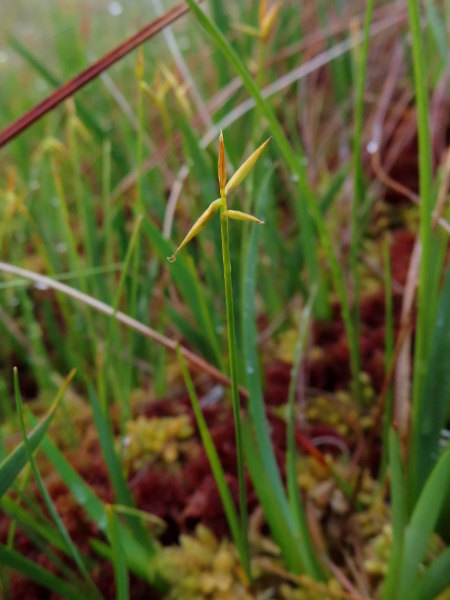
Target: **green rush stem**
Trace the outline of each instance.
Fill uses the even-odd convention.
[[[359,262],[359,254],[361,238],[361,229],[360,208],[364,190],[363,170],[361,157],[364,108],[364,92],[368,57],[370,34],[370,26],[374,4],[374,0],[368,0],[366,8],[364,27],[364,37],[362,53],[357,61],[357,76],[354,119],[353,150],[352,160],[353,164],[354,184],[351,220],[351,246],[350,250],[353,285],[353,329],[357,348],[354,359],[357,363],[354,367],[359,374],[360,362],[359,334],[360,330],[360,300],[361,284],[358,270]],[[359,377],[354,381],[358,398],[360,395]]]
[[[418,481],[417,466],[420,461],[419,429],[425,413],[425,406],[430,399],[423,397],[423,391],[430,345],[431,333],[434,329],[429,312],[429,299],[432,265],[431,242],[432,224],[431,220],[432,202],[432,167],[427,76],[424,42],[422,36],[419,0],[408,0],[408,8],[412,46],[415,90],[418,122],[420,216],[419,236],[421,247],[421,253],[418,288],[416,332],[414,363],[412,417],[412,431],[410,437],[409,500],[411,509],[419,495],[422,482]]]
[[[244,556],[243,557],[243,567],[250,580],[250,564],[248,540],[248,527],[247,504],[245,482],[244,459],[242,430],[237,372],[237,359],[235,325],[231,273],[231,266],[229,246],[228,219],[224,214],[227,209],[227,202],[224,189],[220,189],[221,195],[220,215],[224,274],[226,300],[227,322],[232,398],[233,411],[234,415],[237,458],[237,466],[239,486],[240,516],[242,531]]]

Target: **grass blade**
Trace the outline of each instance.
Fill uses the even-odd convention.
[[[240,530],[239,519],[235,505],[229,489],[221,463],[205,419],[201,410],[200,404],[190,375],[183,357],[177,346],[177,353],[186,387],[188,392],[201,437],[220,495],[232,536],[235,544],[238,549],[242,563],[245,561],[249,562],[249,556],[245,557],[246,545],[243,540],[243,536],[247,533]]]
[[[409,464],[410,485],[414,488],[412,492],[416,495],[423,485],[432,469],[438,455],[440,432],[445,425],[449,401],[450,375],[449,361],[450,353],[450,286],[450,266],[448,268],[440,300],[427,363],[427,370],[422,393],[415,411],[417,421],[414,430],[414,438],[411,442],[411,452]],[[429,405],[432,398],[432,406]]]
[[[390,478],[393,534],[392,545],[389,562],[388,574],[384,582],[381,596],[382,600],[390,600],[394,598],[399,584],[398,574],[403,554],[404,542],[404,531],[406,523],[406,503],[404,477],[399,439],[396,431],[391,428],[389,432],[389,456]]]
[[[300,532],[302,541],[302,554],[307,574],[314,574],[315,579],[321,579],[321,570],[316,557],[308,529],[305,512],[303,508],[297,477],[297,454],[295,436],[295,394],[300,366],[303,356],[303,349],[307,338],[312,309],[316,294],[317,288],[313,288],[307,304],[302,312],[298,340],[294,351],[287,405],[287,445],[286,464],[288,497],[291,511],[296,521],[297,528]]]
[[[120,463],[118,459],[115,451],[113,434],[109,417],[107,412],[103,412],[98,398],[92,385],[88,384],[88,391],[93,411],[94,419],[98,433],[100,444],[108,471],[115,493],[117,503],[131,508],[135,508],[132,495],[122,472]],[[128,522],[137,540],[144,546],[152,547],[154,544],[143,525],[135,518],[129,515]]]
[[[28,461],[28,456],[24,441],[22,442],[0,463],[0,498],[7,492],[22,469]],[[59,393],[44,419],[39,423],[27,437],[29,447],[32,452],[38,448],[48,429],[54,416],[62,394]]]
[[[431,535],[434,529],[442,508],[447,488],[443,483],[447,481],[450,470],[450,444],[437,463],[430,475],[417,502],[405,535],[403,556],[400,572],[397,573],[399,584],[398,598],[402,599],[408,596],[409,591],[413,588]]]
[[[433,600],[439,596],[444,589],[450,586],[450,548],[447,548],[444,552],[435,559],[427,569],[425,573],[419,582],[415,592],[413,593],[412,600]]]
[[[106,510],[109,534],[112,550],[112,561],[114,570],[116,585],[116,600],[129,600],[128,574],[124,550],[120,538],[117,518],[114,512],[114,507],[110,505],[106,505]]]
[[[91,593],[89,597],[96,598],[100,598],[100,595],[92,580],[79,551],[73,542],[60,516],[57,511],[41,477],[33,456],[33,453],[28,443],[24,419],[22,401],[19,386],[17,367],[14,370],[14,384],[17,410],[21,429],[27,454],[38,488],[46,506],[61,536],[64,540],[71,555],[86,582]],[[72,372],[65,381],[60,396],[67,387],[75,372]]]

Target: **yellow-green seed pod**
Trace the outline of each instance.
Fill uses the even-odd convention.
[[[212,218],[220,208],[221,200],[220,198],[210,204],[210,205],[202,215],[198,219],[192,227],[186,236],[181,244],[176,251],[171,257],[167,257],[168,262],[175,262],[176,256],[181,249],[202,230],[205,226]]]
[[[255,222],[259,224],[264,224],[264,221],[261,220],[249,214],[240,211],[232,210],[227,210],[222,213],[226,216],[226,217],[237,220],[245,220]]]
[[[224,189],[225,191],[226,181],[226,169],[225,152],[224,147],[223,134],[220,130],[219,153],[218,166],[218,170],[219,186],[221,194]]]
[[[248,159],[243,163],[230,179],[228,183],[225,187],[225,194],[227,194],[232,190],[238,186],[244,179],[252,169],[263,151],[269,142],[271,138],[268,138],[258,149],[254,151]]]

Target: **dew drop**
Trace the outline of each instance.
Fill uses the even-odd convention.
[[[378,150],[378,143],[373,140],[369,142],[367,146],[367,151],[369,154],[373,154],[377,152]]]
[[[122,14],[123,10],[123,8],[120,2],[117,1],[113,1],[108,4],[108,9],[109,13],[113,16],[118,16]]]
[[[38,281],[34,283],[34,287],[39,290],[44,291],[48,290],[49,289],[47,285],[45,283]]]

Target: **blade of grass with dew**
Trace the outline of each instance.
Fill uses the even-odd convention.
[[[0,463],[0,498],[7,492],[27,462],[28,456],[24,442],[22,442]],[[37,449],[44,437],[53,419],[63,393],[74,374],[74,371],[65,382],[65,387],[61,388],[47,414],[44,418],[33,430],[27,437],[29,450],[33,451]]]
[[[134,501],[131,492],[123,475],[120,463],[115,450],[113,433],[108,411],[103,411],[96,393],[92,386],[88,381],[88,393],[93,412],[94,419],[99,438],[100,445],[102,452],[115,493],[116,503],[135,508]],[[152,547],[153,541],[146,530],[142,523],[129,515],[128,522],[138,542],[144,546],[148,545]]]
[[[426,375],[420,400],[420,405],[415,412],[418,421],[414,430],[414,442],[411,446],[412,454],[410,455],[409,470],[412,485],[416,486],[420,489],[431,471],[435,462],[439,449],[440,432],[445,426],[449,403],[450,375],[450,267],[448,267],[444,284],[441,295],[427,363]]]
[[[450,587],[450,548],[447,547],[426,569],[424,574],[421,577],[411,595],[411,600],[435,600],[446,588]]]
[[[56,593],[62,598],[69,600],[86,600],[94,597],[86,594],[86,591],[81,591],[71,586],[64,580],[54,575],[46,569],[15,551],[0,544],[0,562],[3,567],[8,567],[24,575],[31,580]]]
[[[388,437],[389,449],[388,457],[389,463],[392,517],[392,546],[389,559],[388,570],[383,584],[381,596],[381,600],[395,600],[399,583],[398,574],[402,559],[404,544],[404,537],[406,522],[406,492],[400,445],[398,434],[391,426]]]
[[[35,462],[32,451],[29,445],[26,430],[23,412],[23,407],[19,385],[17,367],[14,370],[14,384],[16,403],[20,426],[27,456],[30,463],[37,486],[45,504],[62,538],[65,542],[71,556],[78,568],[86,583],[88,592],[89,591],[92,598],[101,598],[100,594],[97,589],[88,571],[81,555],[78,549],[73,542],[49,494]],[[63,387],[66,389],[73,375],[70,374]]]
[[[399,585],[397,599],[401,600],[407,597],[410,590],[415,588],[420,572],[421,564],[425,555],[428,543],[444,504],[444,500],[448,486],[443,484],[448,478],[450,471],[450,444],[439,459],[427,480],[414,508],[411,518],[406,530],[404,540],[404,548],[401,565],[397,573]]]
[[[219,492],[233,539],[238,550],[241,562],[247,574],[250,575],[250,558],[248,552],[248,543],[245,539],[247,532],[241,530],[237,511],[229,488],[225,478],[225,474],[223,469],[216,449],[201,409],[200,405],[192,380],[184,359],[177,346],[177,354],[185,383],[190,399],[192,407],[200,434]]]
[[[271,133],[279,148],[290,170],[298,179],[298,183],[301,194],[305,201],[308,209],[304,214],[303,235],[308,232],[311,226],[308,211],[312,217],[328,260],[334,285],[341,305],[342,313],[350,350],[350,357],[352,377],[355,381],[359,379],[358,356],[358,343],[351,316],[343,273],[339,264],[327,229],[314,195],[307,182],[304,166],[293,151],[287,138],[280,124],[268,102],[263,98],[260,91],[253,80],[243,62],[217,27],[193,0],[186,0],[192,12],[211,37],[218,48],[226,57],[241,77],[246,88],[254,99],[257,106],[268,121]],[[304,248],[306,261],[310,270],[311,284],[315,279],[313,275],[317,275],[317,252],[314,240],[306,238],[307,242]],[[319,290],[318,302],[323,291]]]
[[[286,468],[287,480],[288,498],[291,512],[296,520],[296,526],[300,534],[302,542],[302,554],[306,572],[314,573],[315,579],[320,579],[321,571],[310,536],[305,513],[302,503],[297,475],[297,453],[295,437],[295,399],[297,384],[301,362],[310,324],[312,310],[317,290],[316,286],[311,292],[307,303],[302,312],[297,343],[294,351],[286,411],[287,428],[286,432],[287,438]]]
[[[419,226],[419,236],[421,248],[418,289],[416,329],[414,360],[412,414],[411,416],[412,430],[410,436],[410,458],[408,483],[409,505],[411,511],[417,499],[424,482],[416,471],[419,456],[422,452],[419,446],[417,437],[421,419],[425,413],[429,399],[423,395],[427,361],[429,354],[430,340],[433,328],[428,312],[430,275],[433,258],[430,251],[431,244],[432,178],[432,167],[427,77],[424,46],[422,36],[419,0],[407,0],[412,46],[415,96],[416,100],[418,124],[420,221]]]
[[[113,565],[116,587],[116,600],[129,600],[130,596],[129,591],[128,576],[128,572],[126,563],[124,550],[122,546],[118,528],[118,523],[117,518],[114,512],[114,507],[110,505],[105,506],[108,524],[109,536],[111,545],[112,553],[111,561]]]

